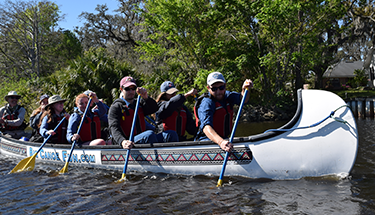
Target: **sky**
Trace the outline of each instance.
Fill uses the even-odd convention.
[[[65,19],[59,22],[59,27],[69,30],[73,30],[75,26],[81,27],[83,24],[84,20],[79,19],[79,15],[83,12],[85,12],[96,13],[95,9],[99,3],[100,5],[105,4],[106,4],[109,9],[110,14],[113,10],[118,9],[119,2],[116,0],[51,0],[49,1],[53,2],[58,5],[61,12],[61,15],[65,13]]]

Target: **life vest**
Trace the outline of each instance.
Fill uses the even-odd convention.
[[[229,102],[225,101],[226,107],[222,106],[219,102],[215,102],[215,111],[213,117],[213,128],[217,134],[224,138],[229,136],[232,129],[233,123],[233,107]],[[199,129],[200,123],[200,121],[198,115],[198,109],[204,97],[209,97],[209,93],[203,93],[197,100],[194,107],[194,112],[196,120],[196,125]]]
[[[57,128],[56,133],[56,134],[51,136],[47,142],[54,143],[60,143],[67,144],[68,142],[66,138],[67,130],[68,120],[64,120],[61,125]],[[52,130],[56,128],[56,127],[63,118],[63,116],[58,116],[54,114],[53,113],[52,119],[50,123],[48,123],[48,130]]]
[[[120,122],[121,127],[126,137],[129,138],[130,136],[131,129],[134,115],[135,110],[134,109],[127,106],[128,105],[123,105],[122,110],[122,118]],[[141,133],[146,130],[146,126],[144,116],[143,109],[140,107],[139,106],[137,116],[136,123],[134,131],[134,136]]]
[[[216,109],[213,118],[213,127],[217,134],[221,136],[222,137],[227,137],[229,136],[232,129],[233,112],[233,108],[227,101],[225,107],[223,106],[218,102],[215,103]]]
[[[165,131],[168,130],[172,130],[176,131],[179,137],[181,137],[185,135],[186,126],[187,120],[187,114],[185,109],[181,107],[181,109],[177,110],[172,113],[172,115],[167,118],[162,120],[163,124],[163,127]]]
[[[98,113],[94,113],[93,119],[90,119],[92,118],[86,116],[82,124],[82,126],[79,134],[80,136],[81,141],[84,142],[90,141],[92,140],[101,138],[101,124],[100,119]],[[80,113],[79,114],[77,110],[76,113],[77,113],[82,117],[83,114]]]
[[[11,112],[11,111],[8,106],[9,105],[7,105],[3,114],[2,119],[10,120],[14,120],[18,118],[19,112],[19,110],[23,107],[19,105],[18,106],[14,112]],[[4,130],[17,130],[22,126],[13,126],[5,125],[3,129]]]

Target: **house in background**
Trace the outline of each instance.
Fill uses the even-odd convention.
[[[354,71],[358,69],[363,69],[364,63],[363,61],[342,61],[337,64],[330,66],[323,75],[323,85],[325,88],[336,89],[342,89],[342,86],[347,84],[347,82],[355,77]]]
[[[326,88],[335,89],[342,89],[342,86],[347,84],[348,80],[355,78],[354,71],[358,69],[364,70],[368,78],[368,82],[367,86],[373,88],[374,88],[375,84],[375,74],[374,76],[375,70],[375,47],[370,47],[366,56],[365,61],[343,61],[337,64],[330,66],[323,75],[323,84]]]

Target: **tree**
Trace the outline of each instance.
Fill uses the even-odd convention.
[[[127,76],[133,76],[141,86],[142,82],[139,76],[135,73],[130,65],[126,63],[122,63],[109,55],[104,48],[91,48],[80,57],[74,60],[72,60],[70,66],[62,69],[49,76],[37,82],[45,84],[42,87],[44,92],[50,94],[57,94],[71,102],[66,104],[68,110],[73,112],[75,97],[79,94],[89,89],[97,93],[98,97],[103,99],[106,104],[111,104],[115,99],[119,97],[119,83],[122,77]]]
[[[58,6],[52,2],[46,1],[19,1],[15,2],[10,0],[6,0],[4,4],[0,5],[0,57],[2,69],[8,71],[14,70],[21,76],[31,77],[31,74],[36,74],[38,77],[46,72],[43,68],[43,55],[45,50],[52,46],[51,41],[54,32],[54,28],[60,18],[59,13]]]

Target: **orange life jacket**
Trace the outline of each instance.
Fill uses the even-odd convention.
[[[80,136],[81,141],[84,142],[90,141],[92,140],[101,138],[101,126],[100,119],[98,113],[94,113],[93,119],[90,119],[92,118],[86,116],[82,124],[82,126],[79,134]],[[82,118],[82,114],[78,114],[81,115]]]
[[[187,114],[185,109],[181,107],[181,109],[179,110],[174,111],[171,116],[163,120],[163,127],[165,131],[168,130],[172,130],[176,131],[179,137],[181,137],[185,135],[186,126],[187,120]]]
[[[124,105],[122,109],[122,114],[123,112],[122,118],[120,123],[121,125],[121,127],[124,132],[126,137],[129,138],[130,136],[131,129],[134,115],[135,110],[132,108],[130,108],[126,105]],[[137,116],[136,123],[134,131],[134,136],[143,132],[146,130],[146,126],[144,116],[143,109],[140,107],[139,106]]]

